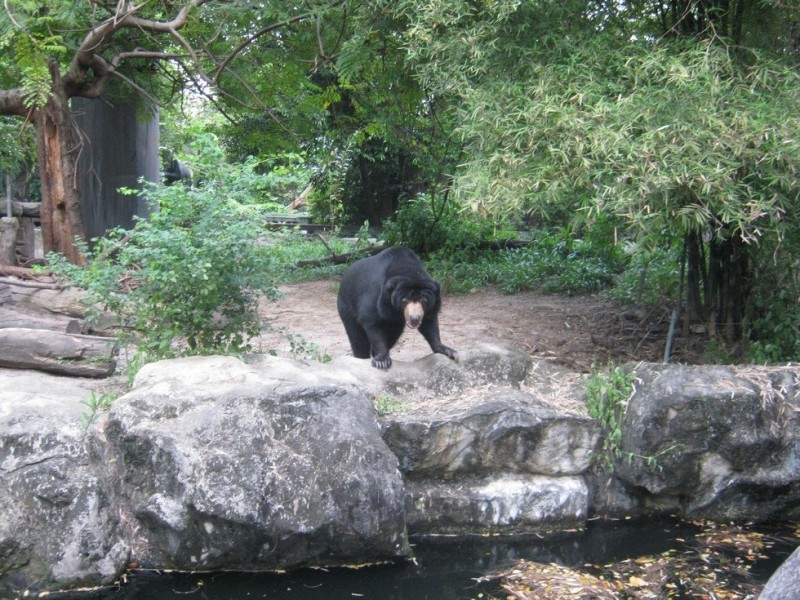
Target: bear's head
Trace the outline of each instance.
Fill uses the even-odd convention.
[[[440,286],[438,282],[429,278],[425,279],[417,279],[404,276],[398,276],[390,279],[385,286],[385,292],[388,296],[393,314],[402,314],[406,325],[412,329],[418,328],[422,322],[426,313],[435,314],[439,307],[440,299]]]

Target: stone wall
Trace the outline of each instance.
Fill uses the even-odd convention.
[[[531,533],[580,526],[592,515],[637,516],[662,513],[721,519],[763,520],[800,517],[799,368],[766,369],[637,365],[635,388],[623,427],[622,454],[612,476],[597,467],[602,430],[585,412],[581,378],[503,346],[486,345],[463,351],[459,365],[437,354],[381,372],[354,358],[341,358],[329,364],[307,364],[269,356],[190,358],[149,364],[139,372],[132,390],[116,401],[110,411],[88,426],[81,422],[95,382],[0,369],[0,554],[0,595],[112,582],[131,562],[151,568],[256,570],[408,558],[408,535],[439,533]],[[391,409],[378,415],[375,405]]]

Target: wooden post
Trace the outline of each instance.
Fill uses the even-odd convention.
[[[17,219],[13,217],[2,217],[0,220],[0,265],[9,266],[16,266],[16,246],[17,232],[19,227],[19,223]]]

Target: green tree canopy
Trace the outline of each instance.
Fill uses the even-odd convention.
[[[744,304],[752,281],[747,245],[759,242],[767,232],[783,233],[796,226],[800,189],[796,178],[800,164],[797,39],[800,8],[781,1],[737,0],[725,3],[688,1],[612,3],[436,0],[424,4],[402,0],[391,7],[409,23],[404,35],[409,60],[425,88],[450,99],[458,109],[455,133],[464,144],[466,158],[454,177],[454,190],[464,203],[489,214],[593,215],[602,212],[624,218],[635,233],[685,237],[688,252],[690,308],[713,328],[723,323],[734,338],[741,332]]]
[[[306,2],[299,5],[276,2],[210,2],[206,0],[165,1],[136,3],[129,0],[108,4],[91,0],[72,1],[56,0],[44,4],[27,0],[7,0],[0,11],[0,49],[11,59],[0,63],[0,115],[13,115],[32,121],[36,129],[43,204],[42,210],[43,242],[46,250],[57,250],[78,264],[84,261],[73,240],[85,237],[79,207],[79,189],[74,177],[74,163],[81,146],[73,139],[69,116],[69,99],[78,96],[93,99],[104,93],[110,80],[118,80],[155,105],[175,97],[176,93],[190,88],[230,111],[260,111],[275,119],[281,93],[269,93],[305,81],[292,66],[317,52],[308,43],[324,12],[341,4],[341,0]],[[299,46],[292,48],[298,24],[306,25],[299,28]],[[300,57],[296,48],[312,48]],[[281,61],[291,55],[296,61]]]

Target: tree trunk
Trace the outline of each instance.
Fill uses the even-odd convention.
[[[700,232],[688,232],[685,239],[687,258],[687,280],[686,284],[687,324],[706,322],[708,334],[712,340],[722,335],[722,340],[730,345],[741,341],[743,333],[743,319],[750,288],[750,256],[747,247],[736,232],[727,232],[722,238],[714,237],[708,242],[707,251]]]
[[[52,95],[45,106],[35,111],[34,115],[37,131],[42,200],[41,214],[43,247],[45,253],[52,251],[61,253],[71,262],[78,265],[85,265],[85,258],[75,246],[75,237],[85,241],[85,234],[80,212],[79,193],[76,177],[76,162],[78,151],[73,139],[68,100],[56,61],[51,61],[49,66],[52,80]]]
[[[709,263],[709,302],[715,309],[709,313],[709,321],[713,321],[718,331],[723,334],[726,342],[735,343],[741,340],[743,328],[744,309],[749,292],[749,254],[745,245],[739,236],[734,233],[722,240],[715,239],[710,242]]]
[[[16,245],[17,235],[19,228],[19,221],[13,217],[2,217],[0,220],[0,265],[5,266],[16,266],[17,262],[16,257]]]
[[[702,245],[703,243],[701,234],[690,230],[685,237],[685,241],[687,261],[686,284],[687,301],[686,303],[688,323],[702,322],[705,318],[706,310],[702,292],[706,283],[704,276]]]

